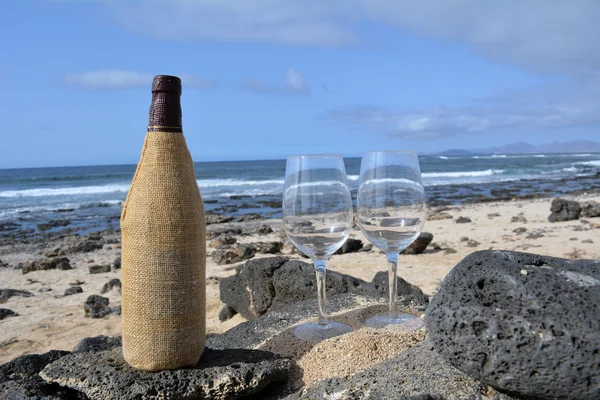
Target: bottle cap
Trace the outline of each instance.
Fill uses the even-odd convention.
[[[158,75],[153,78],[152,92],[170,92],[181,93],[181,79],[175,76],[162,75]]]

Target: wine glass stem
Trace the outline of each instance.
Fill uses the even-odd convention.
[[[318,321],[319,325],[327,325],[329,324],[326,312],[326,260],[319,260],[314,262],[316,274],[318,297],[318,307],[319,319]]]
[[[388,267],[389,293],[389,316],[391,320],[395,320],[400,317],[400,313],[398,309],[398,299],[397,270],[397,266],[398,254],[394,253],[389,253],[385,256],[387,256]]]

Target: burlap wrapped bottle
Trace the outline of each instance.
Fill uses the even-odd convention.
[[[205,344],[205,263],[206,259],[204,207],[196,180],[193,163],[182,132],[180,99],[181,93],[181,80],[171,76],[156,76],[153,82],[149,124],[141,156],[121,216],[122,242],[122,320],[124,357],[129,364],[138,369],[149,371],[172,369],[195,365],[201,357]]]

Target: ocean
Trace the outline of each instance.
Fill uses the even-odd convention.
[[[423,156],[419,158],[429,206],[544,196],[551,197],[572,193],[600,191],[600,153],[572,154]],[[119,214],[135,170],[135,164],[98,166],[15,169],[0,169],[0,232],[9,225],[14,229],[37,231],[38,225],[53,220],[63,221],[61,226],[47,230],[71,228],[81,233],[119,228]],[[281,217],[281,200],[285,170],[285,160],[195,163],[195,171],[207,212],[241,215],[249,213],[258,213],[266,217]],[[355,197],[358,185],[360,158],[345,158],[350,190]]]

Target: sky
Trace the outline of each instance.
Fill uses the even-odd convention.
[[[0,168],[137,163],[146,131],[153,75],[170,74],[183,78],[182,104],[184,133],[194,161],[281,159],[290,155],[328,153],[356,156],[367,150],[415,149],[419,152],[434,152],[454,148],[480,148],[521,141],[537,144],[577,139],[600,140],[600,1],[594,0],[429,0],[23,0],[1,2],[0,49],[0,112],[3,122],[0,144]]]

